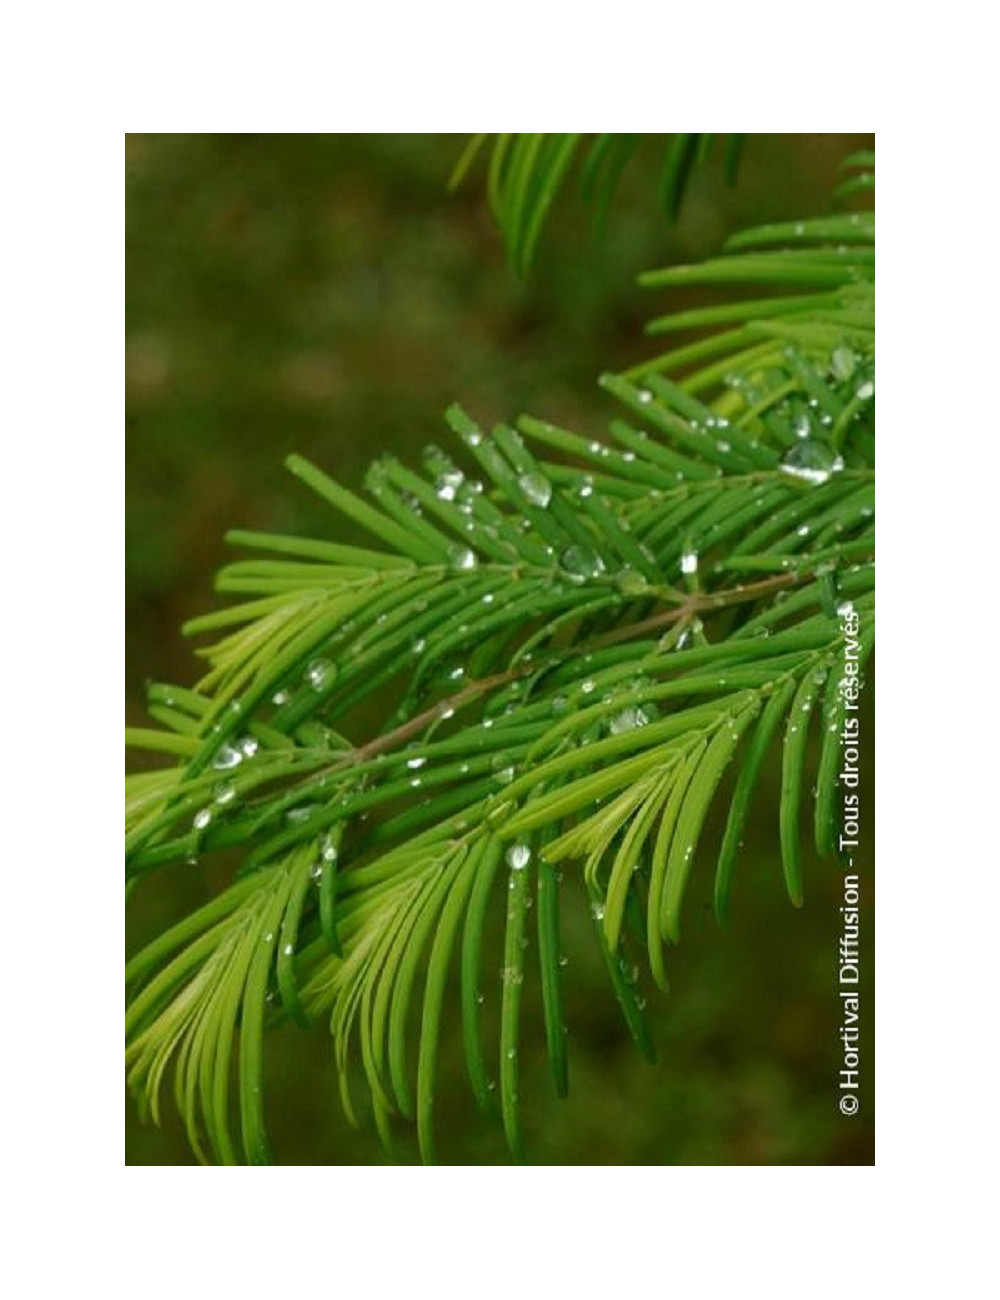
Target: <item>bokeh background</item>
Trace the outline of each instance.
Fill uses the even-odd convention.
[[[328,535],[332,519],[282,468],[283,457],[295,449],[356,488],[371,457],[388,450],[414,463],[423,445],[448,438],[440,413],[455,398],[483,422],[529,412],[598,436],[612,411],[594,380],[652,353],[642,323],[667,309],[665,297],[634,285],[640,270],[710,254],[740,225],[826,212],[841,159],[874,138],[845,135],[751,136],[733,189],[713,163],[698,169],[676,226],[667,227],[657,207],[654,140],[630,163],[600,239],[575,195],[566,194],[543,237],[534,271],[524,283],[512,275],[485,206],[480,173],[450,196],[445,182],[466,137],[403,135],[145,135],[126,139],[127,312],[126,716],[140,721],[146,680],[193,681],[199,668],[179,625],[213,604],[212,574],[227,554],[221,537],[228,526]],[[864,1086],[860,1115],[848,1120],[837,1113],[839,872],[812,862],[803,911],[786,902],[777,852],[776,773],[768,773],[739,868],[732,926],[721,935],[712,920],[709,859],[695,876],[683,944],[672,954],[672,993],[651,996],[649,1012],[660,1059],[652,1068],[641,1061],[622,1025],[581,905],[565,915],[571,1092],[558,1102],[547,1074],[538,1008],[527,996],[523,1095],[530,1159],[543,1164],[865,1164],[874,1162],[872,1024],[872,695],[869,684],[865,739],[864,970]],[[287,1164],[369,1164],[386,1160],[371,1128],[353,1131],[340,1111],[328,1035],[319,1027],[277,1031],[269,1053],[268,1108],[277,1160]],[[457,1035],[445,1038],[438,1107],[442,1161],[493,1165],[507,1159],[498,1130],[471,1104]],[[129,952],[210,895],[226,876],[226,863],[165,872],[136,891],[126,913]],[[126,1151],[129,1164],[193,1163],[170,1107],[163,1130],[140,1124],[131,1098],[126,1100]],[[413,1145],[403,1132],[399,1158],[413,1158]]]

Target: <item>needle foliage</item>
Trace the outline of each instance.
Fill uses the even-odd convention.
[[[659,169],[658,200],[667,219],[676,217],[688,181],[695,166],[708,160],[721,144],[726,178],[730,183],[734,180],[744,139],[742,135],[683,134],[661,137],[621,134],[580,135],[576,134],[480,134],[472,136],[453,172],[450,186],[457,187],[477,161],[485,157],[489,206],[503,234],[512,265],[521,274],[527,273],[552,204],[576,171],[580,199],[593,210],[596,227],[602,228],[623,172],[636,154],[654,175]]]
[[[518,1085],[524,999],[539,999],[555,1092],[568,1089],[560,914],[565,891],[585,891],[611,985],[639,1050],[652,1058],[643,987],[666,989],[692,871],[714,871],[716,913],[724,924],[739,882],[740,841],[764,763],[781,764],[780,806],[772,810],[789,901],[804,902],[803,838],[829,859],[836,847],[843,610],[859,614],[861,664],[872,653],[874,622],[874,222],[868,211],[832,215],[741,232],[710,262],[649,272],[641,281],[667,305],[649,331],[673,346],[600,383],[616,412],[598,441],[531,415],[487,430],[456,404],[446,414],[446,433],[415,468],[386,457],[370,466],[362,498],[298,456],[287,461],[292,475],[330,506],[330,528],[321,538],[230,532],[238,557],[217,575],[225,605],[190,622],[206,671],[193,688],[158,683],[149,688],[150,727],[128,730],[127,743],[163,756],[162,766],[127,776],[126,871],[130,889],[149,873],[222,853],[238,865],[221,893],[140,951],[127,965],[127,1067],[130,1086],[155,1120],[168,1086],[199,1158],[224,1163],[270,1163],[262,1082],[266,1032],[281,1021],[329,1026],[344,1109],[352,1119],[362,1097],[387,1145],[399,1120],[414,1122],[424,1159],[434,1160],[434,1092],[440,1036],[461,1033],[473,1096],[502,1125],[514,1159],[524,1159]],[[578,152],[591,190],[605,194],[634,137],[498,136],[490,148],[490,196],[516,265],[526,269],[553,198]],[[683,136],[667,145],[668,210],[711,137]],[[870,158],[850,159],[840,201],[849,203],[874,184]],[[713,305],[669,313],[672,287],[712,285]],[[713,804],[726,810],[721,843],[707,845],[702,832]],[[485,967],[492,928],[502,931],[502,966]],[[367,546],[341,542],[344,520],[368,534]],[[483,1000],[498,1003],[498,1033],[486,1035]],[[487,145],[476,136],[460,168]]]

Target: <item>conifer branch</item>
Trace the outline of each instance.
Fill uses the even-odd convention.
[[[809,883],[799,839],[808,802],[817,857],[833,855],[838,742],[845,706],[839,671],[844,610],[856,617],[858,673],[874,649],[874,232],[867,213],[851,213],[745,231],[701,267],[669,268],[643,278],[649,287],[758,285],[757,294],[657,319],[656,334],[697,330],[704,336],[600,382],[618,410],[602,440],[528,416],[486,432],[457,406],[448,411],[455,452],[428,447],[421,473],[386,457],[368,471],[366,501],[297,456],[288,465],[299,480],[374,539],[371,546],[236,531],[229,541],[263,555],[224,566],[218,586],[238,601],[191,622],[188,632],[220,638],[201,650],[208,669],[194,690],[160,683],[149,688],[150,727],[129,729],[127,742],[161,756],[167,765],[127,777],[126,872],[129,879],[229,849],[238,863],[227,889],[136,954],[126,969],[128,1082],[155,1120],[168,1073],[194,1150],[203,1160],[268,1162],[262,1089],[266,1029],[278,1019],[329,1022],[345,1110],[352,1116],[351,1063],[360,1061],[378,1133],[388,1144],[395,1121],[413,1118],[425,1159],[434,1159],[433,1100],[438,1042],[454,987],[473,1095],[495,1111],[479,1006],[484,945],[491,921],[502,931],[497,1086],[500,1118],[514,1157],[522,1158],[518,1061],[524,981],[540,980],[546,1046],[558,1094],[567,1087],[559,918],[565,889],[583,890],[625,1023],[644,1056],[654,1055],[633,964],[664,988],[692,871],[704,867],[704,825],[714,802],[725,802],[726,827],[715,857],[715,907],[721,924],[728,918],[743,830],[764,759],[776,750],[782,773],[776,822],[788,899],[801,907]],[[525,267],[578,137],[499,137],[492,169],[493,194]],[[677,137],[667,164],[675,187],[705,150],[697,137]],[[600,137],[587,165],[608,166],[625,152],[616,137]],[[538,962],[526,958],[524,942],[534,927]],[[808,734],[819,742],[815,774],[809,765]],[[869,188],[849,181],[845,197]]]

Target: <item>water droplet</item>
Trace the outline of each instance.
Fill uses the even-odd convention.
[[[553,697],[551,704],[551,711],[554,716],[563,716],[569,711],[570,703],[567,696],[559,694]]]
[[[209,826],[212,820],[212,811],[206,807],[197,811],[193,819],[193,827],[197,830],[202,830]]]
[[[459,545],[452,545],[448,551],[448,558],[450,566],[457,571],[469,571],[475,568],[477,564],[477,558],[475,554],[470,548]]]
[[[591,678],[587,678],[581,685],[580,689],[583,694],[591,694],[596,688],[596,682]]]
[[[638,392],[638,399],[641,404],[649,404],[652,400],[652,394],[649,390],[643,389]]]
[[[698,554],[692,551],[685,551],[681,557],[681,573],[688,575],[695,573],[698,567]]]
[[[329,863],[336,863],[338,856],[338,849],[336,844],[332,838],[328,835],[323,840],[320,851],[323,861]]]
[[[857,388],[856,393],[857,398],[861,400],[868,400],[874,396],[875,386],[873,381],[869,380],[863,383]]]
[[[225,782],[218,785],[215,789],[215,800],[216,804],[223,806],[233,801],[235,797],[236,791],[235,787],[232,782]]]
[[[552,485],[541,473],[531,472],[520,476],[519,485],[526,498],[533,504],[543,508],[547,507],[552,497]]]
[[[336,678],[337,672],[335,665],[330,660],[320,659],[310,664],[306,671],[305,677],[309,685],[316,691],[321,691],[333,683]]]
[[[837,379],[846,380],[850,378],[854,371],[858,360],[853,350],[846,345],[837,347],[831,355],[831,371]]]
[[[423,638],[418,638],[412,643],[411,650],[413,654],[418,655],[422,653],[426,646],[426,640]]]
[[[785,473],[813,484],[818,485],[825,483],[833,474],[843,469],[843,459],[827,444],[811,439],[806,439],[790,448],[781,464],[781,468]]]
[[[529,844],[522,842],[516,842],[509,847],[506,856],[506,861],[512,871],[521,871],[527,866],[531,858],[531,850]]]
[[[642,573],[630,567],[626,567],[615,576],[615,584],[619,591],[626,595],[639,595],[648,589],[648,582]]]
[[[590,549],[574,544],[567,548],[561,556],[561,566],[570,573],[581,578],[598,576],[604,569],[603,563],[598,555]]]
[[[294,950],[293,945],[290,943],[285,944],[283,949],[284,955],[289,956],[293,954]]]
[[[629,732],[646,725],[649,720],[643,709],[635,706],[630,706],[610,720],[609,727],[610,734],[617,735]]]
[[[273,704],[280,707],[286,703],[290,697],[288,690],[280,690],[273,695],[272,700]]]
[[[416,756],[406,760],[406,767],[411,770],[417,770],[424,766],[427,760],[425,756]]]
[[[453,501],[464,480],[464,474],[456,468],[451,468],[442,472],[437,479],[435,486],[435,492],[439,499],[446,501]]]
[[[240,750],[225,743],[217,752],[212,762],[213,769],[224,770],[235,767],[242,761],[243,755]]]
[[[487,592],[482,597],[482,603],[488,605],[494,603],[495,595],[493,592]]]
[[[594,920],[598,922],[603,921],[605,914],[605,907],[603,903],[595,902],[591,909]]]

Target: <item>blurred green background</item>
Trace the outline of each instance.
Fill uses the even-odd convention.
[[[657,207],[656,141],[648,140],[626,171],[603,238],[594,237],[589,212],[569,193],[558,206],[526,283],[512,276],[487,211],[478,171],[455,196],[444,185],[466,137],[402,135],[145,135],[126,138],[127,303],[126,716],[140,721],[146,680],[193,681],[199,668],[179,624],[212,604],[212,574],[227,554],[221,537],[228,526],[328,534],[333,519],[282,470],[284,455],[297,450],[355,488],[372,457],[390,450],[413,463],[424,444],[449,438],[440,414],[456,398],[482,422],[530,412],[597,436],[613,411],[594,379],[653,353],[641,325],[666,309],[664,294],[636,289],[638,271],[710,254],[740,225],[825,212],[841,158],[874,138],[845,135],[750,136],[735,188],[726,188],[718,164],[698,170],[676,226],[668,229]],[[711,870],[696,871],[683,945],[673,952],[670,998],[651,995],[649,1012],[661,1060],[645,1066],[624,1031],[582,908],[569,907],[565,921],[571,1092],[558,1102],[547,1074],[538,1008],[528,995],[522,1094],[531,1161],[546,1164],[865,1164],[873,1162],[872,947],[873,690],[868,687],[863,912],[865,1065],[861,1112],[849,1121],[837,1113],[839,878],[837,868],[812,862],[803,912],[788,906],[777,855],[776,774],[768,777],[739,869],[732,927],[720,935],[710,914]],[[386,1160],[371,1129],[352,1131],[340,1111],[328,1035],[320,1025],[312,1033],[281,1029],[270,1044],[268,1110],[277,1160],[287,1164],[368,1164]],[[438,1103],[441,1160],[461,1165],[505,1162],[500,1132],[470,1103],[458,1038],[445,1039]],[[142,886],[128,906],[127,941],[130,952],[219,887],[227,866],[172,870]],[[163,1131],[140,1124],[131,1098],[126,1103],[126,1151],[129,1164],[193,1163],[170,1107]],[[413,1146],[403,1132],[399,1155],[411,1159]]]

